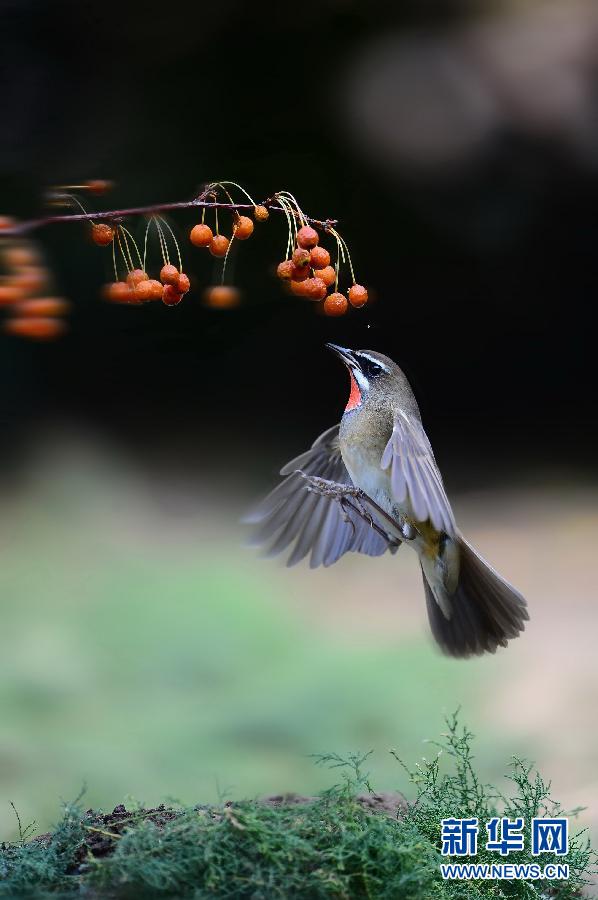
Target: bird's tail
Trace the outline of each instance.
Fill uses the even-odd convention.
[[[466,657],[487,652],[494,653],[498,646],[505,646],[523,630],[529,617],[525,600],[518,592],[485,562],[463,538],[459,537],[457,541],[459,552],[459,578],[455,589],[451,594],[443,588],[442,609],[433,592],[422,569],[429,621],[434,636],[444,653],[456,657]]]

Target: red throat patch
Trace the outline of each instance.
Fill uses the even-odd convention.
[[[350,381],[350,394],[345,410],[349,411],[360,405],[362,398],[361,392],[352,372],[349,369]]]

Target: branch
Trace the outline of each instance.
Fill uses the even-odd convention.
[[[0,233],[3,238],[22,236],[50,224],[105,220],[117,223],[130,216],[148,215],[182,209],[201,208],[225,209],[233,212],[241,210],[253,210],[255,205],[248,203],[224,202],[208,198],[216,196],[211,190],[202,192],[199,196],[191,200],[170,202],[117,210],[83,213],[74,213],[46,216],[28,220],[3,228]],[[339,220],[333,219],[320,220],[307,216],[303,217],[308,223],[326,232],[337,226]],[[285,213],[285,209],[277,203],[277,194],[259,203],[270,211]],[[295,217],[299,218],[298,213],[294,213]],[[56,194],[57,199],[62,195]]]

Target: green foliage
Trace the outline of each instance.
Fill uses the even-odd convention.
[[[317,762],[342,771],[342,781],[310,803],[273,805],[252,801],[167,811],[159,817],[141,809],[128,814],[119,822],[96,827],[97,817],[69,805],[49,842],[20,840],[0,849],[0,897],[31,896],[71,897],[82,892],[96,897],[247,898],[376,898],[392,900],[474,900],[478,898],[575,898],[595,863],[595,855],[583,834],[572,837],[568,855],[558,861],[570,864],[569,882],[442,881],[440,870],[440,820],[445,817],[477,816],[481,821],[496,815],[525,816],[565,814],[550,796],[550,787],[530,765],[515,759],[507,776],[515,786],[511,797],[480,782],[473,765],[472,734],[452,717],[434,758],[407,772],[418,796],[398,818],[371,812],[358,798],[359,791],[369,787],[369,777],[363,768],[367,756],[320,756]],[[509,855],[509,862],[533,862],[528,851]],[[443,773],[440,766],[447,755],[452,759],[451,771]],[[491,855],[481,848],[476,862],[492,861]],[[99,834],[103,842],[101,853],[89,838]],[[554,861],[549,853],[543,861]]]

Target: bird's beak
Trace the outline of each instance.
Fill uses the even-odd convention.
[[[331,350],[350,368],[360,368],[356,358],[351,350],[332,343],[326,343],[326,347]]]

